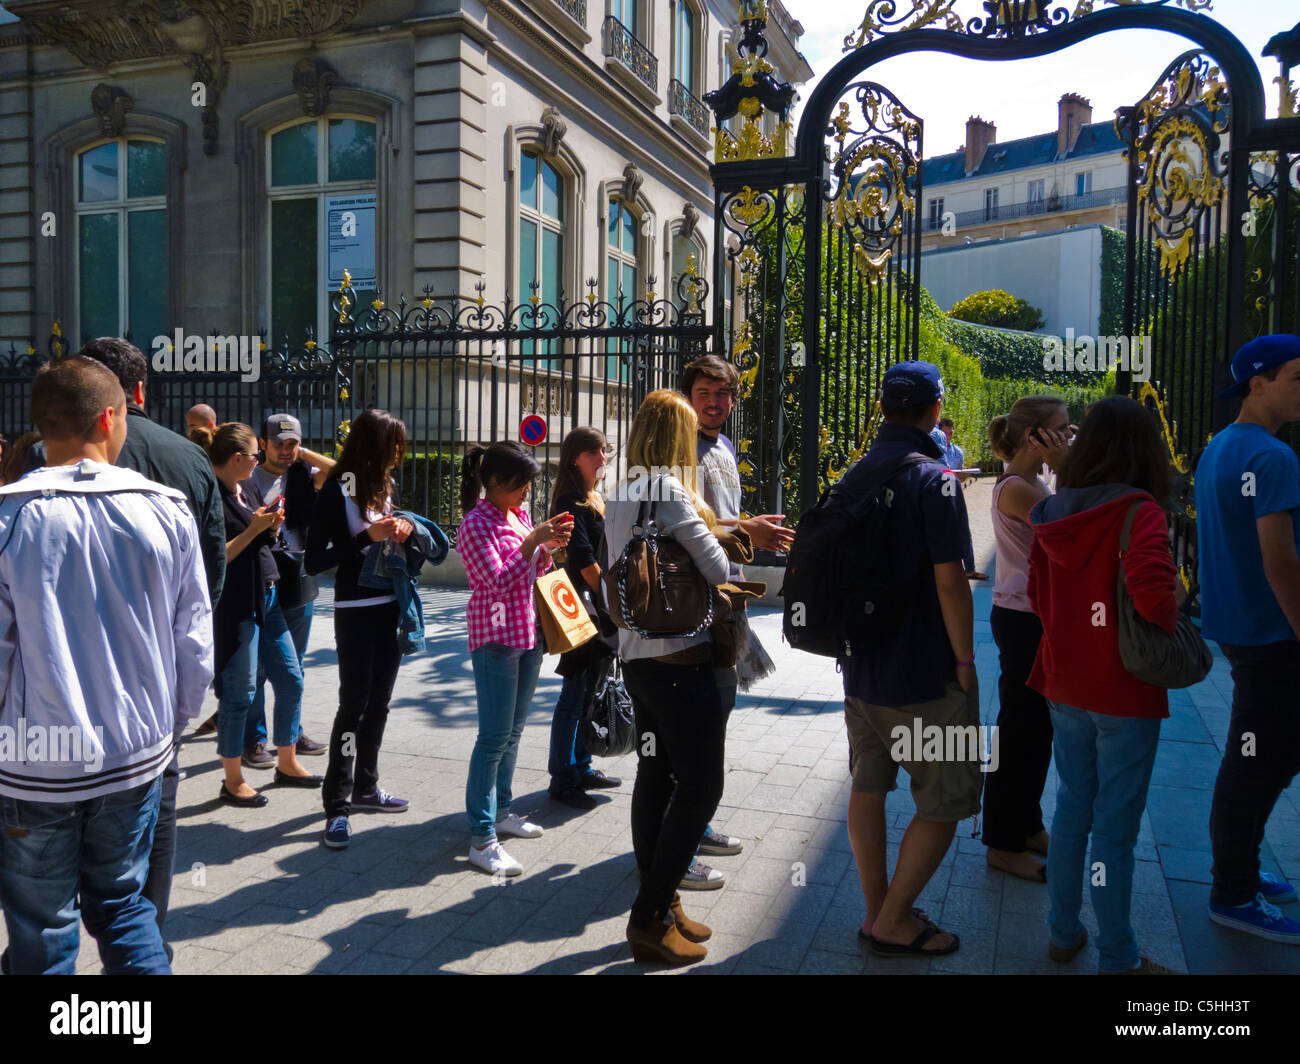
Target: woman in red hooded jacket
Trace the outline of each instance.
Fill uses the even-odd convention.
[[[1053,748],[1059,781],[1047,871],[1050,900],[1050,955],[1057,961],[1069,961],[1085,946],[1087,933],[1079,919],[1085,854],[1091,833],[1091,897],[1097,921],[1101,973],[1165,974],[1169,971],[1140,955],[1129,920],[1135,846],[1157,747],[1161,720],[1169,716],[1167,690],[1141,682],[1123,667],[1118,646],[1116,586],[1120,563],[1120,533],[1130,509],[1136,508],[1124,568],[1126,589],[1142,617],[1172,633],[1177,623],[1176,578],[1163,502],[1168,497],[1170,471],[1165,449],[1150,413],[1129,397],[1111,396],[1094,404],[1058,474],[1058,492],[1035,506],[1029,516],[1034,531],[1027,595],[1045,630],[1028,684],[1048,699],[1054,732]]]

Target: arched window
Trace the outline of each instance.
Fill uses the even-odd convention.
[[[326,116],[294,123],[269,133],[266,182],[269,201],[269,261],[268,278],[271,337],[275,346],[287,338],[293,348],[304,342],[309,332],[318,338],[328,335],[329,295],[341,284],[344,269],[349,271],[359,306],[349,309],[355,314],[374,298],[377,285],[376,196],[376,124],[372,119],[343,116]]]
[[[539,153],[526,151],[521,154],[519,173],[519,286],[517,300],[521,304],[536,295],[542,304],[559,306],[565,271],[566,202],[568,191],[563,177],[554,165]],[[530,340],[522,348],[523,354],[531,357],[537,355]]]
[[[167,147],[161,140],[122,137],[86,148],[76,155],[76,243],[77,336],[129,335],[137,346],[148,351],[154,337],[169,335],[168,300],[170,273],[167,209]]]

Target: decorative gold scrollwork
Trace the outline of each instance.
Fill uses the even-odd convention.
[[[1139,193],[1154,238],[1159,242],[1161,272],[1172,280],[1189,261],[1194,239],[1206,212],[1224,200],[1226,167],[1220,157],[1220,135],[1228,130],[1231,117],[1230,98],[1217,68],[1210,65],[1203,55],[1192,52],[1175,61],[1134,111],[1138,124],[1137,157],[1141,175]]]

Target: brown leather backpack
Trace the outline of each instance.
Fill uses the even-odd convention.
[[[669,536],[660,534],[654,522],[654,504],[642,501],[632,531],[632,536],[618,560],[603,574],[612,618],[617,626],[645,638],[660,639],[693,637],[706,631],[714,621],[714,592],[694,563],[688,551]]]

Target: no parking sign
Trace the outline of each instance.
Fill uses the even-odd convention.
[[[532,446],[537,446],[545,441],[547,434],[547,423],[541,416],[534,414],[524,418],[520,426],[520,437],[523,442]]]

